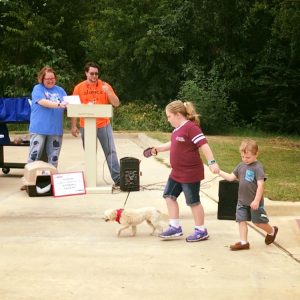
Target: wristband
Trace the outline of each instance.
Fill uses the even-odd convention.
[[[208,162],[208,166],[210,166],[216,163],[216,160],[209,160]]]
[[[59,101],[58,103],[58,107],[62,106],[61,105]]]

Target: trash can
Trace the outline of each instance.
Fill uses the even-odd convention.
[[[238,199],[238,194],[239,182],[237,181],[231,181],[221,180],[219,183],[219,194],[218,192],[219,198],[218,207],[217,218],[221,220],[235,220],[236,218],[236,207]]]
[[[139,191],[140,189],[140,173],[139,168],[140,164],[140,160],[132,157],[125,157],[120,159],[120,189],[123,191]]]

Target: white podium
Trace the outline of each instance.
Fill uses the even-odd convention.
[[[107,186],[97,187],[97,147],[96,124],[96,118],[101,117],[112,117],[113,112],[112,105],[108,104],[68,104],[67,109],[67,113],[68,117],[81,117],[85,118],[84,134],[85,162],[85,168],[86,190],[87,193],[107,193],[112,192],[112,186]]]

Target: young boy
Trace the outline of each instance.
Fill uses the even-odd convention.
[[[258,146],[255,140],[249,139],[245,139],[241,144],[239,149],[241,154],[242,161],[235,168],[231,174],[225,172],[220,170],[219,175],[229,181],[239,180],[238,201],[236,209],[236,220],[239,224],[240,241],[230,246],[231,251],[246,250],[250,248],[250,245],[247,238],[248,232],[247,221],[252,221],[255,225],[263,230],[267,233],[265,240],[266,245],[273,243],[276,237],[278,230],[276,226],[273,227],[269,225],[269,220],[264,209],[264,200],[263,196],[265,176],[262,164],[257,160],[258,152]]]

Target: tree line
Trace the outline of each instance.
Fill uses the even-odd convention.
[[[105,0],[60,0],[0,0],[0,41],[1,45],[0,62],[0,97],[9,97],[29,95],[36,80],[37,71],[47,63],[57,71],[60,85],[70,94],[76,82],[84,79],[83,65],[90,60],[98,62],[101,67],[100,73],[102,79],[111,83],[124,105],[133,101],[142,105],[149,103],[163,107],[171,100],[178,98],[194,102],[202,117],[202,121],[210,131],[221,131],[234,126],[284,133],[300,134],[300,0]]]

